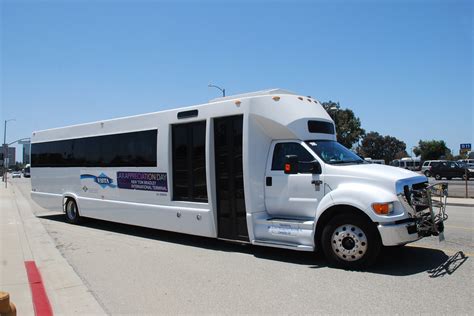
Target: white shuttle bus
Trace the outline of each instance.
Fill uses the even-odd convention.
[[[283,90],[275,89],[215,99],[210,103],[165,111],[34,132],[31,139],[31,169],[32,197],[41,207],[64,212],[67,222],[76,223],[85,217],[259,245],[306,251],[323,250],[330,264],[346,268],[361,269],[374,262],[382,246],[402,245],[432,235],[442,237],[447,185],[428,186],[427,178],[411,171],[368,163],[336,142],[334,123],[318,101]]]

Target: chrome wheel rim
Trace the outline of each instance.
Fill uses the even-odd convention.
[[[67,204],[66,211],[68,218],[72,220],[76,218],[77,214],[77,211],[75,203],[71,201]]]
[[[332,248],[337,257],[345,261],[355,261],[360,259],[366,254],[368,247],[367,237],[364,231],[357,226],[350,224],[346,224],[340,226],[335,229],[333,233],[331,238],[331,242]]]

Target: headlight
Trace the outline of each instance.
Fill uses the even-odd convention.
[[[376,214],[381,215],[388,215],[392,213],[394,208],[393,206],[393,202],[388,202],[390,203],[374,203],[372,204],[372,208]]]

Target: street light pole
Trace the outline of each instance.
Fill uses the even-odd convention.
[[[222,88],[216,85],[210,84],[208,84],[208,87],[216,88],[222,92],[223,96],[224,98],[225,96],[225,88]]]
[[[5,183],[5,188],[7,188],[7,168],[8,144],[6,144],[6,139],[7,123],[10,121],[15,121],[15,119],[4,120],[4,140],[3,145],[4,157],[4,165],[3,176],[3,180]]]

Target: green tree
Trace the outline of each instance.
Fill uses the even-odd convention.
[[[430,160],[436,160],[451,157],[451,151],[447,148],[446,143],[442,140],[438,140],[424,141],[420,140],[418,146],[414,148],[413,152],[418,156],[421,156],[421,161]]]
[[[323,102],[322,105],[334,121],[336,127],[337,141],[346,147],[350,149],[356,143],[365,135],[365,130],[361,128],[361,122],[359,118],[355,116],[354,112],[349,109],[341,109],[339,103],[329,101],[327,102]]]
[[[358,154],[362,156],[367,158],[369,157],[373,159],[384,159],[387,164],[391,161],[395,159],[399,159],[403,157],[407,157],[408,155],[406,151],[406,144],[394,137],[388,135],[386,136],[380,135],[379,133],[371,131],[364,136],[361,142],[361,144],[357,149]]]

